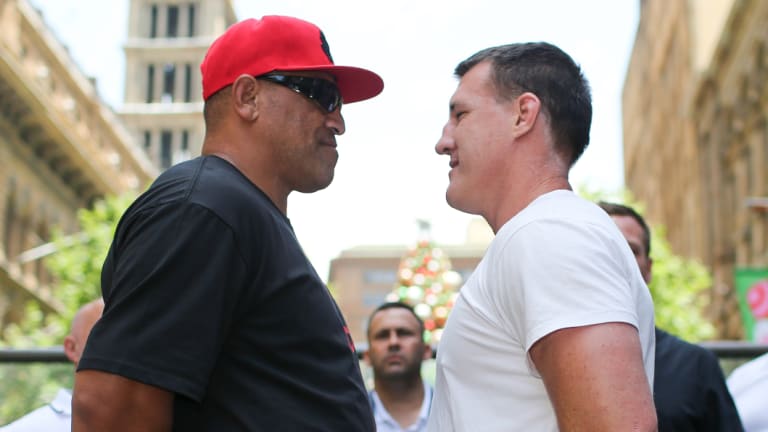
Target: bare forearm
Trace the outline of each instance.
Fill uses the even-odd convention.
[[[646,407],[634,407],[631,409],[622,408],[618,409],[613,408],[601,409],[596,405],[597,412],[587,413],[581,413],[571,416],[562,410],[557,410],[556,412],[559,430],[562,432],[572,432],[588,430],[598,432],[606,432],[622,430],[637,432],[654,432],[658,431],[655,411]]]
[[[72,432],[92,432],[103,431],[126,432],[169,432],[172,428],[173,394],[159,388],[147,385],[118,376],[96,371],[80,371],[76,375],[72,404]]]

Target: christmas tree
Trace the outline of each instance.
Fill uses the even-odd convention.
[[[410,248],[400,262],[398,273],[398,280],[393,290],[387,297],[387,301],[400,301],[411,305],[418,316],[424,321],[425,331],[424,340],[428,343],[433,345],[438,343],[447,318],[457,296],[457,290],[461,282],[461,276],[451,268],[451,263],[449,258],[431,239],[429,222],[419,220],[419,238],[415,246]]]

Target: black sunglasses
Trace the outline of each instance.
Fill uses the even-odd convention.
[[[342,105],[342,97],[336,84],[328,80],[320,78],[301,76],[293,76],[273,74],[269,74],[255,77],[258,79],[269,81],[286,87],[300,94],[317,103],[321,108],[329,113],[333,112]]]

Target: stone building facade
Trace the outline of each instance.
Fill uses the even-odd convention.
[[[720,338],[742,338],[743,334],[734,284],[735,268],[768,266],[768,216],[765,198],[768,194],[768,84],[768,31],[768,3],[761,0],[641,0],[639,26],[624,86],[623,109],[625,174],[627,187],[646,205],[646,215],[651,223],[665,225],[674,252],[702,261],[711,271],[715,280],[710,292],[709,314],[718,329]]]
[[[48,242],[55,226],[71,234],[77,227],[76,213],[79,208],[87,207],[101,196],[141,190],[156,176],[157,171],[139,147],[135,145],[128,131],[115,113],[101,100],[92,81],[83,74],[63,46],[46,26],[39,13],[25,0],[0,0],[0,326],[19,319],[23,304],[31,298],[40,302],[46,310],[56,311],[61,303],[51,296],[51,278],[35,249]]]

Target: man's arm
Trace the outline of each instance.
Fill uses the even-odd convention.
[[[640,341],[636,328],[626,323],[604,323],[589,326],[561,329],[545,336],[536,342],[529,351],[531,359],[541,376],[556,414],[560,431],[657,431],[657,424],[655,410],[648,380],[644,371]]]
[[[172,427],[174,394],[160,388],[148,385],[116,375],[95,370],[83,370],[76,373],[72,404],[72,432],[104,431],[123,432],[133,431],[150,432],[170,431]]]

